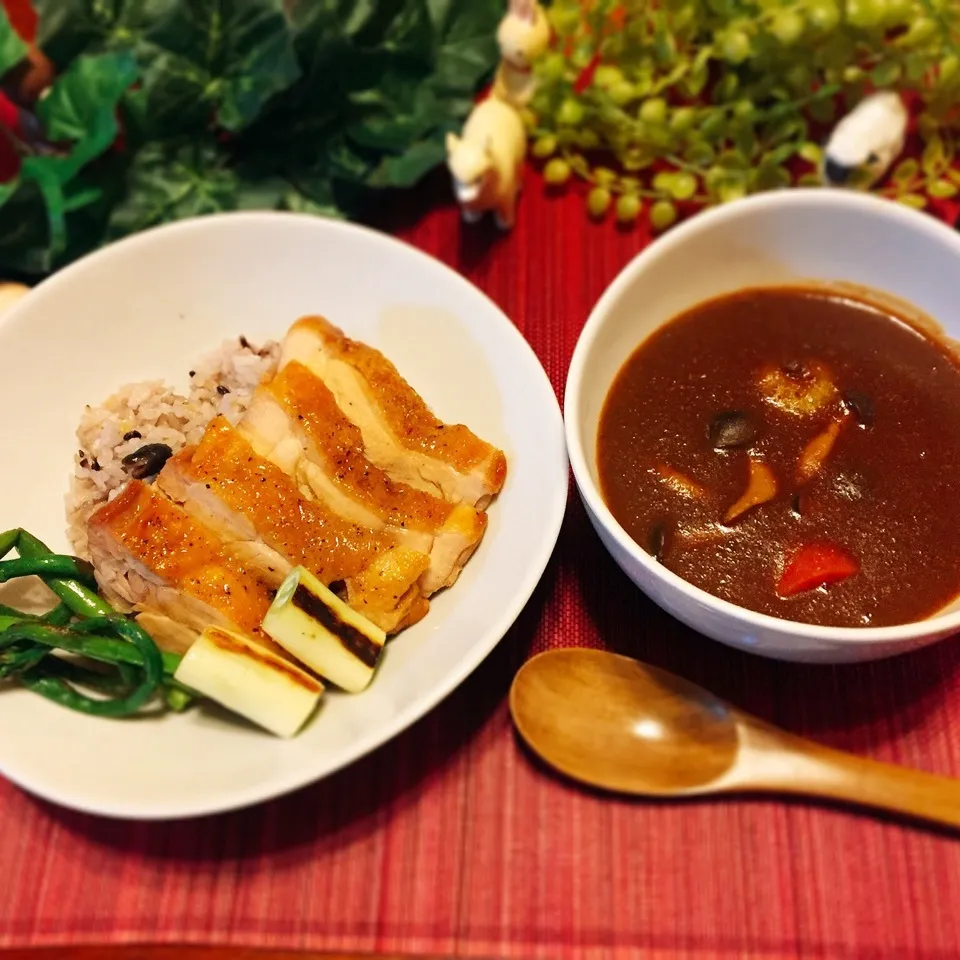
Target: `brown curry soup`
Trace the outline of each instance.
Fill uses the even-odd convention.
[[[960,369],[950,348],[879,305],[821,288],[753,288],[700,304],[654,331],[624,364],[608,394],[600,420],[597,455],[601,489],[608,507],[630,536],[676,574],[712,594],[749,609],[787,619],[834,626],[881,626],[921,620],[950,603],[960,591]]]

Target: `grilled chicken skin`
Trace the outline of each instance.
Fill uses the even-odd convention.
[[[388,562],[383,554],[397,550],[396,542],[369,529],[344,520],[320,502],[303,499],[294,480],[268,460],[261,459],[238,431],[222,416],[211,421],[197,446],[187,448],[167,462],[157,481],[160,489],[224,541],[224,551],[277,587],[293,566],[305,566],[325,585],[344,580],[349,601],[388,633],[406,624],[420,595],[418,581],[429,562],[424,555],[410,551],[397,551],[411,556]]]
[[[421,591],[427,596],[455,582],[464,563],[478,546],[486,527],[486,516],[465,504],[456,505],[393,480],[366,459],[360,430],[346,419],[326,385],[298,362],[291,362],[270,382],[259,387],[238,429],[257,453],[297,479],[301,487],[344,520],[373,529],[389,537],[405,549],[428,554],[430,561],[421,581]]]
[[[260,626],[274,593],[258,576],[243,569],[211,532],[149,485],[133,479],[115,498],[95,511],[88,521],[89,544],[98,580],[106,593],[147,614],[143,624],[163,646],[181,653],[207,626],[218,625],[248,634],[272,649],[279,650],[262,631]]]
[[[323,381],[330,390],[347,418],[361,430],[365,456],[393,479],[456,503],[466,503],[482,511],[502,488],[507,472],[504,453],[477,437],[466,426],[446,424],[435,417],[418,393],[405,381],[390,361],[374,348],[347,338],[342,331],[320,317],[303,317],[292,326],[283,343],[280,363],[281,367],[298,360]]]

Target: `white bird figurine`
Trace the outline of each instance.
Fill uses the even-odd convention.
[[[522,119],[515,108],[497,98],[490,97],[475,105],[460,136],[450,132],[446,138],[447,164],[452,176],[454,189],[464,220],[469,223],[479,220],[485,212],[492,211],[501,229],[510,229],[515,221],[517,198],[521,187],[523,163],[526,155],[527,135]]]
[[[501,55],[501,62],[495,78],[492,92],[494,96],[519,108],[528,104],[536,88],[536,80],[532,68],[533,62],[546,51],[550,42],[551,33],[549,23],[543,7],[535,0],[509,0],[508,12],[499,24],[497,39]]]
[[[824,152],[822,175],[827,186],[852,186],[867,189],[883,176],[904,148],[909,114],[899,94],[887,91],[874,94],[866,98],[838,123],[832,132]]]

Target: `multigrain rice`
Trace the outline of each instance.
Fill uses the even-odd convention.
[[[189,372],[189,390],[186,396],[173,391],[165,382],[158,380],[125,385],[99,406],[86,406],[77,433],[77,449],[74,454],[74,469],[66,504],[69,538],[78,556],[89,558],[86,521],[96,508],[113,497],[128,479],[121,460],[148,443],[165,443],[175,453],[186,445],[196,443],[212,418],[220,413],[236,424],[246,410],[253,392],[260,381],[276,372],[280,349],[279,343],[271,341],[258,348],[242,337],[223,342],[220,348],[204,356]]]

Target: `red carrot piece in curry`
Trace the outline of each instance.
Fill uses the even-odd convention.
[[[780,597],[785,598],[828,584],[842,581],[859,572],[859,563],[848,552],[832,543],[821,541],[804,545],[791,558],[785,568],[777,586],[777,592]]]

